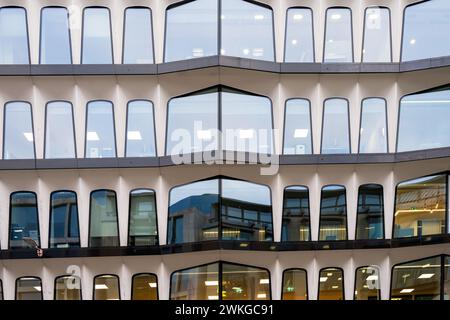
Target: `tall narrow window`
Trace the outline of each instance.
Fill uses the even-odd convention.
[[[153,53],[153,41],[152,18],[151,10],[147,8],[134,8],[133,7],[125,9],[124,28],[123,60],[123,64],[148,64],[154,62]]]
[[[108,101],[92,101],[87,104],[86,137],[85,158],[103,158],[116,157],[116,151],[115,130],[113,104]]]
[[[284,62],[299,62],[303,63],[308,62],[314,62],[314,46],[313,23],[312,10],[309,8],[289,8],[287,12],[286,23],[285,52]]]
[[[303,269],[288,269],[283,272],[282,295],[282,300],[308,300],[307,272]]]
[[[299,186],[286,187],[284,191],[283,211],[282,226],[282,241],[308,241],[311,239],[310,232],[310,219],[309,196],[309,191],[307,187]]]
[[[90,215],[89,238],[89,247],[98,247],[119,246],[119,235],[118,218],[117,207],[116,192],[109,190],[96,190],[91,193],[90,202]]]
[[[324,102],[322,130],[322,137],[321,154],[341,154],[350,153],[349,121],[348,106],[347,100],[338,98],[329,99]]]
[[[68,10],[63,7],[47,7],[42,9],[41,14],[40,57],[40,64],[72,64],[71,42],[69,26],[69,17]]]
[[[147,273],[143,273],[139,274],[135,274],[132,279],[132,293],[131,300],[158,300],[158,288],[157,279],[156,275]]]
[[[132,101],[128,103],[127,112],[127,127],[126,148],[125,157],[152,157],[156,156],[155,128],[154,123],[153,105],[151,102],[143,100],[138,100],[136,101]]]
[[[362,105],[360,130],[359,153],[386,153],[388,150],[387,145],[386,100],[379,98],[368,98],[363,100]]]
[[[447,179],[447,175],[437,175],[433,176],[429,176],[399,183],[396,189],[396,196],[394,220],[394,238],[417,237],[436,234],[441,234],[445,233],[446,210]]]
[[[53,102],[49,102],[46,107],[46,117],[45,140],[45,158],[75,158],[76,156],[73,111],[71,103],[63,101],[55,101]]]
[[[326,23],[325,34],[324,53],[323,62],[343,63],[348,62],[353,62],[353,48],[352,25],[352,19],[351,10],[347,8],[329,8],[326,12]]]
[[[116,275],[101,275],[94,278],[94,291],[93,300],[120,300],[120,292],[119,277]]]
[[[3,157],[3,159],[31,159],[35,158],[34,137],[31,109],[31,105],[26,102],[9,102],[5,104],[4,117]]]
[[[346,198],[346,192],[345,187],[336,185],[322,187],[321,198],[320,219],[319,240],[333,241],[334,240],[347,240],[347,221]]]
[[[374,266],[370,266],[366,267],[360,267],[356,269],[355,289],[354,296],[354,300],[380,300],[381,296],[379,280],[380,273],[378,268]]]
[[[50,200],[50,231],[49,248],[56,248],[79,247],[80,245],[79,227],[78,216],[77,197],[75,192],[71,191],[56,191],[51,193]]]
[[[270,277],[269,272],[265,269],[249,266],[227,263],[222,263],[222,300],[271,300],[270,283]]]
[[[42,282],[40,278],[36,277],[23,277],[16,279],[16,287],[15,300],[43,300],[42,289]]]
[[[357,214],[356,239],[380,239],[384,238],[384,218],[383,220],[384,213],[383,188],[381,185],[371,184],[367,184],[359,187]]]
[[[166,27],[165,42],[164,61],[168,62],[187,59],[217,55],[218,53],[218,1],[204,0],[197,0],[169,6],[166,13]]]
[[[344,291],[343,270],[339,268],[326,268],[320,270],[318,300],[344,300]]]
[[[312,154],[312,137],[311,126],[310,103],[307,99],[291,99],[286,102],[285,113],[285,124],[283,154]]]
[[[66,275],[64,276],[60,276],[55,279],[54,300],[82,300],[81,289],[81,280],[78,276],[70,275]]]
[[[28,39],[27,20],[25,8],[18,7],[4,7],[0,9],[0,64],[30,64]]]
[[[111,32],[111,25],[109,9],[100,7],[89,7],[84,9],[83,16],[82,46],[81,63],[86,64],[113,64],[113,54]]]
[[[23,248],[29,248],[30,246],[29,242],[35,242],[39,247],[40,243],[39,224],[37,202],[37,198],[35,192],[15,192],[10,195],[10,228],[9,247],[10,249]]]
[[[155,192],[152,190],[144,189],[132,190],[130,196],[129,229],[128,244],[131,246],[141,246],[158,245],[158,233],[157,226]]]
[[[365,18],[363,46],[362,54],[363,56],[362,61],[365,62],[375,63],[390,62],[392,61],[391,44],[390,12],[388,8],[376,7],[371,7],[365,9]]]

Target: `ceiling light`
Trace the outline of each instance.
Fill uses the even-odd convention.
[[[222,21],[223,20],[225,19],[225,15],[222,14],[221,17]]]
[[[306,138],[308,135],[309,130],[307,129],[295,129],[294,134],[294,138]]]
[[[254,18],[256,20],[263,20],[264,19],[264,15],[258,14],[259,15],[255,15]]]
[[[299,40],[294,39],[291,41],[292,45],[297,45],[298,41]]]
[[[402,293],[410,293],[414,291],[416,289],[403,289],[399,292]]]
[[[302,20],[303,19],[303,15],[301,14],[295,14],[293,17],[294,20]]]
[[[332,14],[331,17],[332,20],[339,20],[341,18],[341,14]]]
[[[423,273],[425,274],[421,274],[418,278],[419,279],[428,279],[433,277],[434,275],[434,273]]]
[[[205,281],[205,286],[218,286],[218,281]]]
[[[412,45],[414,45],[416,43],[416,39],[412,38],[414,39],[411,39],[409,43]]]
[[[37,291],[41,292],[42,290],[41,286],[34,286],[33,288]]]
[[[198,139],[203,140],[211,140],[212,138],[211,130],[199,130],[198,129],[197,134]]]
[[[243,53],[244,55],[248,55],[250,52],[250,50],[248,49],[243,49]]]
[[[208,296],[208,300],[217,300],[220,298],[216,295],[212,296]]]
[[[149,283],[149,286],[152,288],[156,288],[157,287],[157,283]]]
[[[333,276],[333,273],[329,273],[331,272],[327,273],[328,278],[329,277]]]
[[[331,287],[333,288],[331,289],[338,289],[340,287],[336,285]]]
[[[142,137],[140,131],[129,131],[127,134],[128,141],[129,140],[142,140]]]
[[[269,279],[260,279],[259,283],[262,284],[269,284]]]
[[[96,284],[95,286],[95,290],[100,290],[109,289],[107,285],[105,284]]]
[[[326,282],[328,278],[329,277],[320,277],[320,282]]]
[[[257,298],[260,299],[265,299],[267,296],[267,294],[263,293],[259,293],[258,295],[257,293]]]
[[[371,275],[367,277],[366,280],[367,281],[371,281],[378,280],[378,276],[376,275]]]
[[[100,140],[98,135],[97,132],[87,132],[87,141],[98,141]]]
[[[243,129],[239,130],[239,137],[242,139],[252,139],[254,134],[254,130],[252,129],[248,129],[246,130]]]
[[[23,134],[25,137],[27,141],[32,142],[33,142],[33,134],[30,132],[24,132]]]

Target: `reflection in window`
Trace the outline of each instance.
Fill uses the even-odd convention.
[[[386,100],[379,98],[368,98],[363,100],[362,104],[359,149],[359,153],[387,153],[387,139],[386,106]]]
[[[26,102],[9,102],[5,104],[4,118],[3,159],[31,159],[35,158],[33,124],[32,123],[31,105]]]
[[[332,62],[336,63],[349,62],[353,62],[353,50],[352,27],[352,21],[351,10],[347,8],[329,8],[326,12],[326,29],[325,34],[324,55],[323,62]]]
[[[141,274],[137,274],[133,276],[132,281],[132,293],[131,300],[158,300],[158,290],[157,279],[156,275],[147,273],[143,273]]]
[[[55,281],[54,296],[54,300],[81,300],[81,280],[78,276],[72,275],[68,275],[64,276],[56,277]]]
[[[79,227],[78,216],[77,197],[75,192],[71,191],[57,191],[51,193],[50,200],[50,231],[49,248],[56,248],[79,247],[80,245]]]
[[[42,283],[40,278],[34,277],[23,277],[16,279],[16,291],[15,300],[43,300],[42,291]]]
[[[154,121],[153,106],[151,102],[143,100],[138,100],[136,101],[132,101],[128,103],[127,112],[127,126],[126,149],[125,153],[126,157],[152,157],[156,156],[156,149]]]
[[[307,187],[299,186],[286,187],[284,191],[283,213],[282,228],[282,241],[309,241],[311,237],[310,232],[310,220],[309,197],[309,191]]]
[[[322,133],[322,137],[321,154],[341,154],[350,153],[349,123],[348,106],[347,100],[338,98],[332,98],[334,99],[329,99],[324,102]]]
[[[320,220],[319,240],[333,241],[334,240],[347,240],[347,223],[346,200],[346,192],[345,187],[336,185],[322,187],[321,197]]]
[[[42,9],[41,16],[41,27],[40,50],[40,64],[71,64],[72,62],[71,47],[69,25],[69,15],[67,9],[62,7],[47,7]]]
[[[286,102],[285,117],[285,124],[284,141],[283,154],[312,154],[312,141],[311,126],[310,103],[307,99],[291,99]]]
[[[249,266],[240,265],[232,263],[222,262],[217,262],[201,266],[182,270],[174,272],[171,277],[171,291],[170,300],[177,300],[271,300],[270,277],[269,272],[265,269]],[[221,284],[218,279],[222,279]]]
[[[450,116],[450,87],[443,88],[406,96],[401,99],[398,129],[398,137],[397,152],[411,151],[435,148],[450,147],[450,127],[447,120]]]
[[[152,18],[150,9],[146,8],[127,8],[125,11],[124,31],[123,58],[123,64],[148,64],[154,62],[153,53]]]
[[[388,8],[376,7],[371,7],[365,9],[365,20],[363,45],[364,44],[362,53],[363,55],[362,61],[371,63],[382,62],[392,62],[391,51],[391,35],[390,16],[390,12]]]
[[[84,8],[83,19],[83,28],[82,35],[83,33],[81,60],[83,64],[113,64],[111,30],[110,13],[107,8],[97,7]]]
[[[241,0],[227,0],[221,2],[221,54],[224,55],[262,60],[275,61],[274,46],[273,14],[271,9],[265,6]]]
[[[74,125],[73,112],[71,103],[63,101],[55,101],[53,102],[49,102],[46,107],[46,117],[45,140],[45,158],[76,158],[75,146]]]
[[[209,56],[218,54],[217,50],[218,46],[218,1],[204,0],[197,0],[169,7],[166,13],[166,27],[164,61],[167,62]]]
[[[87,104],[87,112],[86,141],[85,158],[101,158],[116,157],[115,127],[114,120],[113,104],[108,101],[92,101]]]
[[[0,64],[30,64],[27,24],[26,12],[24,8],[18,7],[4,7],[0,9]]]
[[[370,267],[360,267],[356,269],[355,289],[354,296],[354,300],[381,300],[380,286],[379,279],[380,273],[377,267],[368,266]]]
[[[321,269],[320,273],[319,284],[319,289],[318,300],[344,300],[344,291],[343,270],[339,268],[328,268],[324,269]]]
[[[118,218],[117,207],[116,192],[109,190],[96,190],[91,193],[90,202],[90,211],[89,244],[90,247],[96,247],[119,246],[119,239]]]
[[[29,248],[30,246],[27,242],[35,241],[38,246],[40,246],[39,224],[37,202],[37,198],[35,192],[15,192],[10,195],[10,228],[9,247],[10,249],[21,248]]]
[[[284,62],[314,62],[314,46],[313,25],[312,10],[309,8],[289,8],[287,12],[285,47],[285,53]]]
[[[128,241],[129,246],[141,246],[158,245],[158,233],[156,219],[156,205],[155,194],[154,190],[142,189],[130,191],[129,233]]]
[[[300,269],[291,269],[283,271],[282,297],[282,300],[308,300],[307,283],[307,274],[306,270]]]
[[[402,54],[401,61],[406,61],[446,56],[450,55],[450,35],[448,31],[450,24],[448,17],[450,13],[450,2],[446,0],[431,0],[417,3],[406,7],[404,15],[403,40],[402,47]]]
[[[417,237],[436,234],[441,234],[445,233],[446,201],[446,189],[447,175],[435,175],[402,182],[397,185],[394,221],[394,238]]]
[[[93,300],[120,300],[120,292],[119,277],[116,275],[102,275],[94,277],[94,295]]]
[[[384,213],[383,188],[381,185],[371,184],[367,184],[359,187],[357,216],[356,239],[380,239],[384,238],[384,222],[383,217]]]

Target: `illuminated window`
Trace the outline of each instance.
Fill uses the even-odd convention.
[[[120,300],[120,290],[119,277],[116,275],[99,275],[94,278],[94,291],[93,300]]]
[[[307,272],[303,269],[287,269],[289,270],[284,270],[283,275],[282,300],[308,300]]]
[[[287,10],[286,25],[285,51],[284,62],[314,62],[314,46],[313,23],[312,10],[309,8],[290,8]]]
[[[352,26],[352,16],[350,8],[328,8],[326,12],[326,21],[325,34],[324,53],[323,62],[343,63],[344,62],[353,62],[353,49]]]
[[[346,196],[346,192],[345,187],[336,185],[330,185],[322,188],[321,196],[320,219],[319,240],[329,241],[340,240],[347,240],[347,219]]]
[[[110,101],[92,101],[87,104],[87,120],[85,141],[85,158],[105,158],[116,157],[116,151],[115,130],[113,104]]]
[[[55,279],[54,300],[82,300],[81,287],[81,280],[78,276],[70,275],[63,275],[65,276],[60,276]]]
[[[312,154],[312,137],[311,126],[310,103],[307,99],[291,99],[286,102],[285,113],[284,143],[283,150],[283,154]]]
[[[320,270],[318,300],[344,300],[344,291],[343,270],[339,268],[326,268]]]
[[[131,300],[158,300],[158,286],[157,279],[156,275],[148,273],[141,273],[133,275],[132,282],[132,293]]]
[[[363,100],[362,104],[361,115],[359,149],[359,153],[385,153],[388,151],[387,144],[387,133],[386,100],[379,98],[368,98]]]
[[[374,266],[370,266],[368,267],[360,267],[356,269],[355,288],[354,296],[354,300],[381,300],[380,285],[380,273],[378,268]]]
[[[128,102],[127,113],[126,148],[125,153],[125,157],[152,157],[156,156],[156,146],[155,135],[154,118],[153,105],[150,101],[140,100],[136,100]]]
[[[143,189],[137,189],[130,192],[129,225],[128,246],[141,246],[158,245],[158,230],[157,226],[155,193],[153,190]]]
[[[373,63],[378,62],[392,62],[391,51],[391,35],[390,16],[390,12],[388,8],[378,7],[370,7],[365,9],[365,15],[364,22],[365,20],[364,30],[363,49],[362,53],[363,57],[361,61]]]
[[[350,153],[350,131],[348,107],[348,101],[340,98],[325,99],[323,112],[322,137],[321,154],[346,154]]]
[[[282,230],[282,241],[308,241],[311,239],[310,230],[310,219],[309,196],[309,191],[307,187],[301,186],[292,186],[285,188],[284,193],[283,211]]]
[[[42,282],[40,278],[36,277],[22,277],[17,279],[16,280],[16,287],[15,300],[43,300],[42,287]]]

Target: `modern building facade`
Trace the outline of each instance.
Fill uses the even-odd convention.
[[[329,0],[0,0],[0,18],[0,134],[1,154],[0,165],[0,298],[5,299],[85,300],[154,299],[346,300],[391,299],[401,300],[448,299],[450,292],[449,178],[450,162],[450,2],[446,0],[351,0],[347,1]]]

